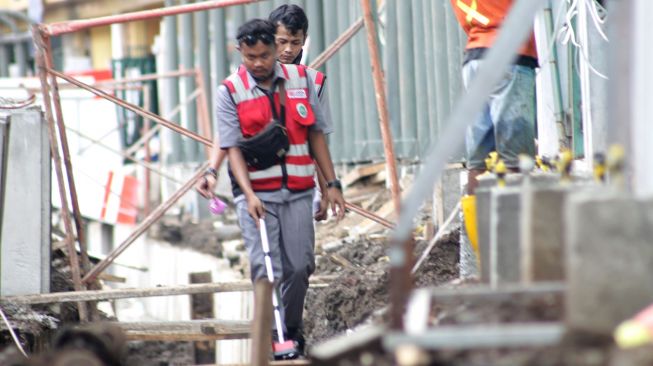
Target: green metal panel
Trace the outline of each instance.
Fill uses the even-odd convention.
[[[448,0],[436,0],[432,10],[432,16],[433,22],[432,27],[434,35],[433,40],[433,45],[435,64],[435,101],[438,118],[435,129],[438,131],[442,130],[444,123],[450,112],[449,94],[453,92],[450,87],[449,82],[448,58],[447,57],[448,42],[447,31],[445,16],[446,7],[450,6]]]
[[[325,20],[322,13],[323,5],[323,0],[310,0],[306,5],[306,11],[309,21],[309,28],[308,32],[310,39],[310,46],[308,54],[307,63],[308,64],[318,56],[325,48],[324,24]]]
[[[181,39],[180,48],[181,64],[184,69],[189,70],[195,67],[194,63],[193,20],[193,14],[189,13],[179,15]],[[197,115],[196,105],[195,101],[191,101],[182,108],[183,113],[182,124],[188,129],[194,132],[198,132]],[[185,153],[185,161],[196,161],[200,160],[200,150],[201,146],[197,142],[187,138],[183,138],[183,144]],[[195,88],[195,81],[193,76],[181,77],[182,92],[186,95],[190,94]],[[187,4],[189,1],[181,0],[180,4]]]
[[[426,71],[427,66],[426,61],[426,38],[424,35],[424,23],[422,14],[424,13],[424,0],[412,0],[413,22],[413,40],[415,92],[416,125],[417,129],[416,138],[416,159],[421,153],[425,152],[429,144],[430,138],[428,107],[428,98],[427,81],[428,75]]]
[[[209,22],[209,11],[204,11],[194,13],[196,30],[195,31],[197,42],[196,50],[197,54],[197,65],[202,72],[202,76],[206,95],[206,100],[212,100],[211,75],[210,50],[209,33],[210,35]],[[208,112],[209,120],[213,120],[211,117],[213,113],[212,108],[208,107]]]
[[[425,153],[433,138],[438,133],[437,123],[438,119],[436,87],[436,62],[434,54],[433,42],[435,35],[432,18],[432,13],[434,5],[432,1],[428,0],[422,0],[424,7],[422,11],[423,22],[422,27],[423,34],[422,41],[423,41],[422,48],[424,50],[426,63],[424,71],[426,82],[427,123],[429,130],[426,136],[422,136],[422,132],[420,132],[421,144],[422,149],[420,152],[420,156]]]
[[[340,64],[337,62],[338,54],[326,64],[327,84],[327,90],[329,94],[331,111],[334,128],[334,132],[329,140],[330,149],[334,162],[341,162],[345,159],[342,149],[343,130],[342,117],[342,110],[339,96],[340,82]],[[332,0],[328,0],[323,3],[323,11],[325,19],[324,25],[325,27],[325,40],[328,45],[338,37],[339,31],[337,21],[336,1]]]
[[[397,30],[399,37],[399,78],[400,92],[399,97],[401,105],[401,132],[399,139],[398,150],[403,158],[412,159],[417,156],[418,151],[416,147],[417,138],[417,118],[415,98],[415,74],[413,37],[414,37],[412,24],[413,18],[411,3],[410,1],[399,1],[397,9]]]
[[[352,93],[351,70],[351,61],[352,53],[351,44],[348,44],[339,51],[337,61],[340,65],[339,86],[339,90],[332,95],[338,95],[342,106],[341,117],[343,131],[341,149],[347,160],[355,160],[354,137],[353,112]],[[349,0],[335,0],[337,3],[337,21],[339,33],[342,33],[350,25],[349,18]]]
[[[384,65],[387,88],[388,109],[390,118],[390,125],[396,147],[396,152],[397,156],[401,156],[401,152],[399,140],[401,129],[401,105],[399,97],[400,92],[399,83],[399,73],[397,72],[399,63],[399,39],[397,29],[397,12],[398,0],[387,0],[386,5],[385,47],[384,52]]]
[[[212,43],[214,46],[214,52],[215,58],[213,64],[213,73],[215,77],[216,86],[219,83],[229,75],[229,67],[227,47],[226,13],[224,9],[216,9],[211,10],[212,26]]]

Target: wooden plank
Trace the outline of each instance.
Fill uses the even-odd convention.
[[[455,288],[448,289],[444,288],[435,288],[429,289],[434,302],[441,302],[467,300],[500,301],[506,299],[510,299],[516,296],[539,296],[553,294],[558,294],[563,295],[566,290],[566,286],[564,282],[543,282],[525,285],[519,284],[504,285],[500,287],[480,286],[475,286]]]
[[[310,350],[310,356],[314,365],[332,365],[334,358],[348,354],[363,349],[368,348],[376,342],[380,345],[381,340],[386,332],[385,326],[375,325],[354,332],[350,334],[344,334],[330,339],[314,346]]]
[[[370,176],[379,172],[385,170],[385,163],[378,163],[374,164],[359,166],[354,169],[345,175],[341,181],[344,188],[354,183],[360,179]]]
[[[247,280],[239,281],[205,284],[185,285],[181,285],[166,287],[144,288],[112,289],[104,290],[82,291],[62,292],[46,294],[12,296],[0,297],[0,304],[6,303],[21,304],[33,304],[56,303],[82,301],[97,301],[129,298],[184,295],[206,293],[212,293],[246,291],[252,291],[252,286],[251,282]],[[326,287],[336,276],[318,276],[310,278],[310,284],[311,288],[317,288]]]
[[[194,294],[190,296],[191,308],[191,319],[211,319],[215,318],[214,309],[214,296],[210,293],[206,293],[202,294]],[[216,363],[216,346],[214,341],[196,341],[193,346],[194,348],[195,363]],[[212,283],[212,275],[210,271],[208,272],[198,272],[189,274],[189,282],[192,284],[207,283]]]
[[[272,343],[271,334],[273,311],[272,297],[273,285],[266,279],[261,279],[256,282],[255,286],[254,301],[255,299],[254,316],[252,327],[251,366],[268,366]]]
[[[249,338],[250,328],[250,321],[242,321],[217,320],[211,320],[172,321],[160,322],[117,322],[113,323],[120,327],[126,334],[128,340],[159,341],[201,341],[233,339],[245,339]]]
[[[521,347],[540,347],[559,343],[566,329],[562,323],[519,323],[517,324],[485,324],[446,326],[435,327],[420,333],[411,335],[394,332],[386,335],[383,340],[384,347],[388,350],[393,350],[400,345],[409,344],[430,350],[443,349],[467,349]]]

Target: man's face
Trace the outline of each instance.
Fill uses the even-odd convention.
[[[274,44],[267,45],[259,40],[258,42],[251,46],[249,46],[244,42],[240,44],[240,50],[243,62],[243,63],[250,74],[259,80],[266,80],[273,75],[276,59],[276,53]]]
[[[282,24],[278,23],[277,25],[275,38],[277,51],[277,57],[279,61],[285,64],[291,64],[300,53],[305,42],[306,36],[302,30],[298,30],[294,35]]]

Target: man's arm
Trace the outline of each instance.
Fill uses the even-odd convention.
[[[246,164],[240,148],[236,147],[230,147],[227,152],[233,176],[238,184],[246,199],[248,206],[248,212],[255,221],[257,226],[259,225],[259,218],[263,218],[265,214],[265,209],[263,203],[255,194],[252,188]]]
[[[227,155],[226,151],[220,148],[220,143],[218,134],[216,132],[216,136],[214,140],[210,155],[209,164],[209,169],[202,179],[196,185],[197,192],[206,199],[210,199],[213,195],[214,189],[217,183],[218,173],[223,162]],[[213,171],[209,172],[212,167]]]
[[[323,174],[326,181],[332,181],[336,179],[335,172],[324,133],[320,130],[316,129],[310,129],[308,138],[312,156],[314,157],[319,169]],[[339,188],[335,187],[331,187],[326,190],[330,202],[331,202],[333,214],[337,216],[338,220],[344,218],[345,206],[344,198]]]

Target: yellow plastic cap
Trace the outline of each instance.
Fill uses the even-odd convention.
[[[653,342],[653,335],[649,329],[641,324],[631,321],[626,321],[619,325],[615,331],[614,336],[615,341],[620,348],[631,348],[640,346],[649,343]]]

